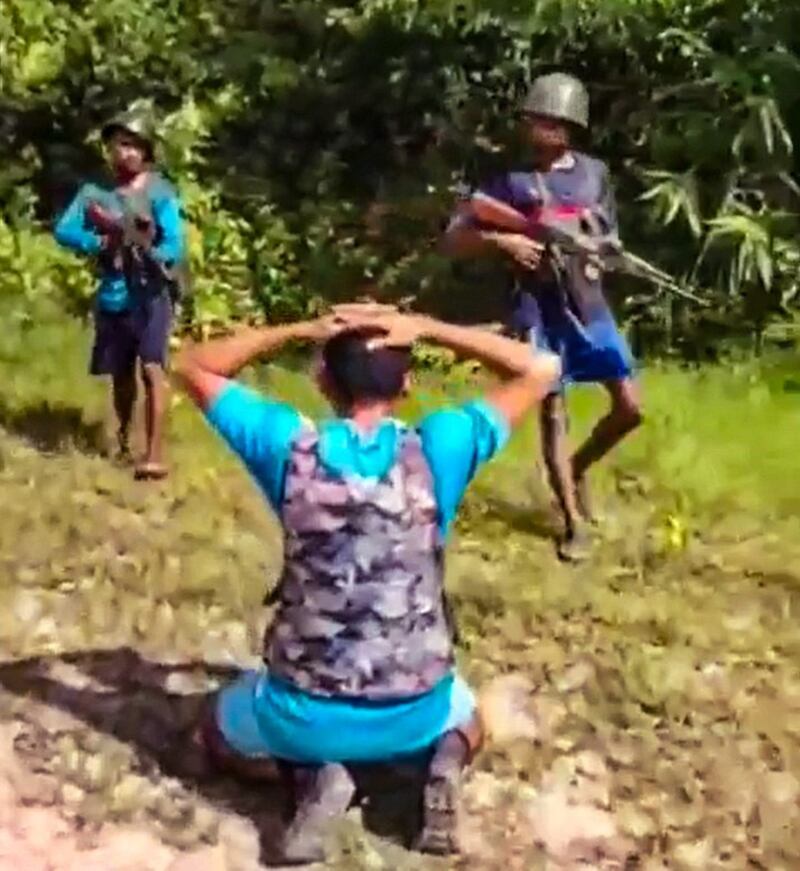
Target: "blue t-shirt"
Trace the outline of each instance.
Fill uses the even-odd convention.
[[[307,422],[291,405],[269,399],[232,380],[223,389],[206,412],[207,418],[233,451],[240,457],[276,512],[280,515],[287,469],[293,442]],[[446,536],[467,487],[480,467],[492,458],[507,442],[511,429],[502,414],[485,401],[474,401],[458,407],[444,408],[427,415],[417,427],[433,479],[441,533]],[[334,473],[367,477],[383,477],[395,463],[399,437],[406,425],[392,418],[383,419],[370,433],[362,433],[347,419],[333,418],[319,425],[319,458]]]
[[[608,169],[602,161],[580,152],[567,152],[549,171],[538,174],[526,171],[509,172],[489,180],[475,191],[500,201],[525,214],[544,206],[588,209],[595,215],[606,232],[613,234],[617,232],[617,212]],[[527,271],[517,274],[512,325],[517,332],[524,333],[531,329],[554,329],[563,332],[566,310],[571,306],[584,324],[607,323],[612,317],[603,294],[600,280],[588,282],[583,286],[569,286],[567,294],[561,293],[551,280],[542,281],[541,273]],[[477,225],[467,214],[458,212],[451,220],[451,228],[466,224]]]
[[[87,184],[82,186],[57,223],[54,233],[56,240],[65,247],[84,255],[96,255],[101,251],[102,237],[86,220],[86,209],[91,201],[96,201],[105,208],[118,213],[125,207],[123,197],[118,190],[106,189],[94,184]],[[149,181],[145,192],[150,204],[154,220],[159,229],[159,242],[150,250],[154,257],[166,264],[180,263],[184,255],[184,241],[180,201],[174,187],[160,175],[154,174]],[[124,274],[108,265],[101,272],[97,295],[97,304],[100,309],[111,312],[120,312],[129,309],[133,302]]]

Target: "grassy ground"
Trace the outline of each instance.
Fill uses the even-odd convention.
[[[467,499],[450,548],[448,582],[459,610],[464,670],[485,689],[496,739],[477,762],[467,788],[466,867],[800,869],[800,642],[796,627],[800,609],[800,415],[795,358],[765,363],[687,371],[674,367],[648,369],[643,376],[646,426],[595,475],[594,483],[607,517],[593,561],[579,568],[562,567],[554,558],[548,498],[533,464],[536,449],[533,425],[516,435],[507,452],[483,472]],[[52,833],[55,818],[82,839],[46,868],[258,868],[258,828],[269,842],[276,797],[201,778],[185,738],[204,697],[232,666],[254,661],[265,617],[259,603],[280,568],[279,532],[249,481],[186,404],[175,398],[172,449],[174,475],[165,485],[140,485],[104,459],[106,397],[84,374],[87,338],[80,325],[71,322],[10,329],[0,337],[0,748],[0,800],[49,816],[41,825]],[[349,820],[336,837],[329,868],[420,868],[429,864]],[[313,414],[324,408],[303,373],[277,369],[251,375]],[[426,380],[408,404],[409,416],[470,389],[463,379],[446,384]],[[603,399],[582,389],[573,395],[576,438],[587,430]],[[114,840],[125,835],[125,858],[108,859]],[[12,848],[0,838],[0,868],[10,867]],[[16,849],[35,830],[34,819],[18,836]],[[132,830],[143,853],[136,859]]]

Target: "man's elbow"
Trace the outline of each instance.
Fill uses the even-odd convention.
[[[442,238],[442,252],[453,259],[470,259],[486,252],[486,246],[480,233],[471,227],[458,227],[447,231]]]
[[[76,247],[75,240],[73,235],[66,226],[59,222],[54,228],[53,235],[56,242],[63,247],[74,249]]]
[[[152,250],[165,262],[172,264],[180,262],[185,257],[185,248],[182,237],[177,236],[173,238],[166,238],[163,244]]]
[[[562,364],[559,356],[548,352],[538,352],[534,356],[529,358],[527,373],[528,377],[533,381],[547,385],[551,385],[559,381],[562,375]]]
[[[68,226],[56,226],[54,233],[54,238],[57,243],[64,248],[78,254],[88,255],[94,251],[91,237],[88,239],[81,234],[76,232],[73,227]]]
[[[563,370],[562,361],[558,355],[550,353],[542,354],[544,359],[542,360],[543,373],[549,383],[559,380],[562,376]]]
[[[208,408],[225,383],[225,379],[215,374],[204,367],[196,357],[193,346],[189,345],[176,356],[172,368],[173,376],[179,387],[198,408],[204,411]]]
[[[439,250],[442,255],[453,258],[458,258],[464,256],[465,250],[462,234],[458,231],[447,231],[441,238],[439,244]]]

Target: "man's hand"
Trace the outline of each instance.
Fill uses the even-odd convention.
[[[496,247],[501,251],[509,256],[518,264],[528,270],[535,271],[540,265],[544,248],[542,244],[522,234],[501,233],[493,236]]]
[[[369,349],[386,348],[407,348],[420,338],[424,331],[426,319],[419,315],[402,313],[390,306],[383,306],[375,304],[354,305],[334,308],[334,316],[340,329],[373,329],[385,334],[371,339],[368,343]]]
[[[122,226],[118,217],[95,201],[90,201],[86,207],[86,216],[97,231],[103,235],[114,236],[121,234],[122,230]]]
[[[334,315],[341,317],[355,316],[388,315],[398,313],[399,309],[396,305],[379,303],[371,300],[368,301],[344,303],[333,306],[332,311]]]
[[[334,308],[334,312],[329,312],[315,319],[297,325],[300,338],[317,343],[323,343],[334,337],[338,333],[347,328],[346,318],[339,316]]]

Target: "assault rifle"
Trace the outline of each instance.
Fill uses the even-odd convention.
[[[153,277],[167,287],[174,303],[180,295],[179,279],[174,270],[153,256],[151,249],[156,240],[157,228],[152,214],[146,208],[127,208],[120,214],[112,211],[95,201],[91,201],[85,210],[88,220],[100,234],[110,240],[109,252],[112,257],[117,258],[117,264],[132,285],[146,286]]]
[[[478,192],[469,200],[466,208],[473,218],[482,224],[510,232],[522,234],[541,242],[556,263],[563,263],[566,256],[577,255],[600,271],[621,272],[640,277],[677,296],[707,307],[709,302],[680,286],[672,276],[625,249],[617,235],[605,232],[596,217],[589,212],[552,216],[546,212],[532,219],[507,204]]]

